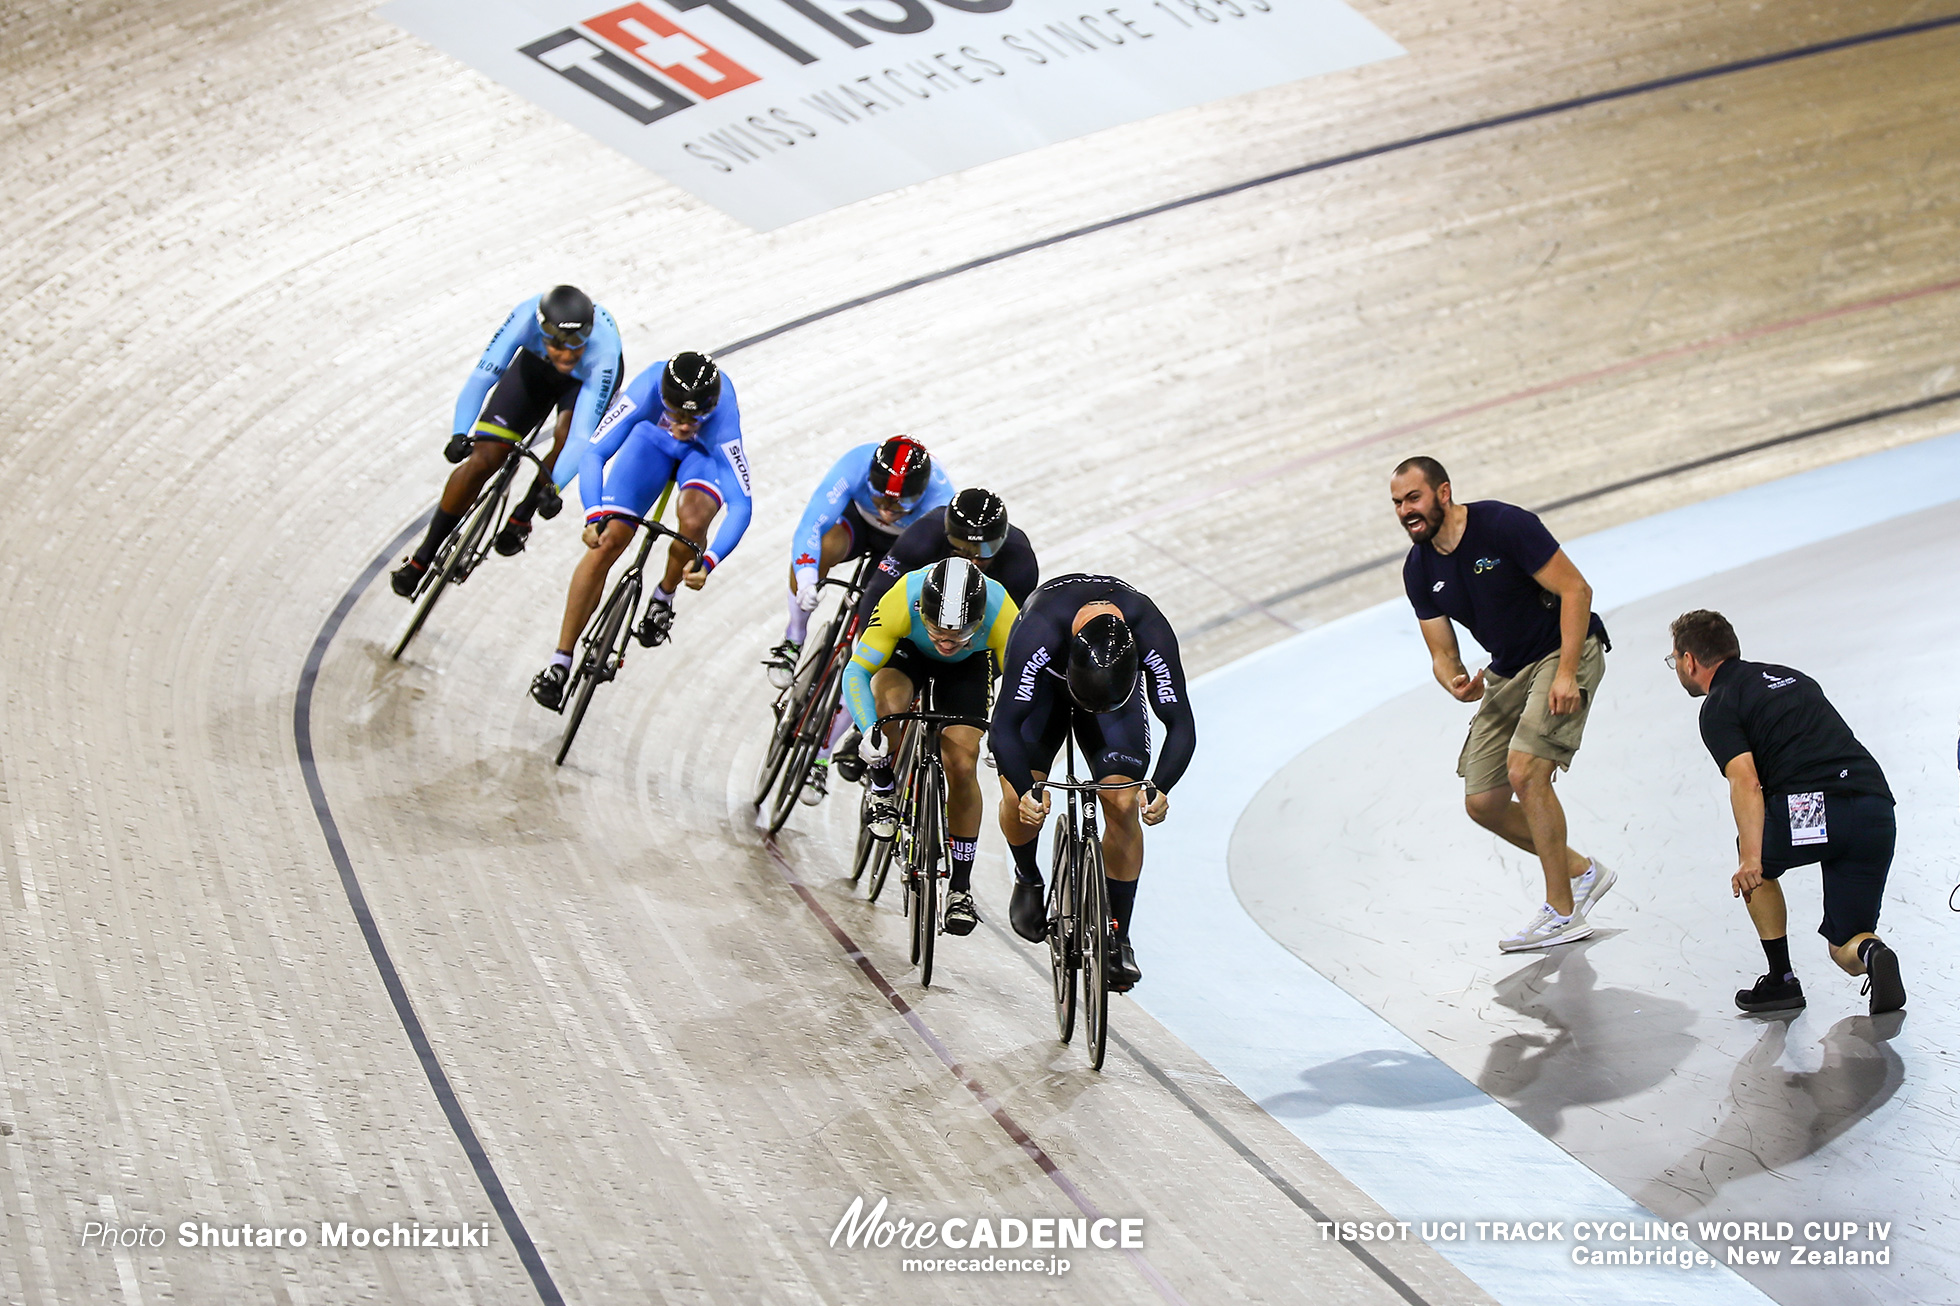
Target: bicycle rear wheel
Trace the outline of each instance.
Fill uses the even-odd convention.
[[[1100,844],[1094,841],[1084,841],[1081,860],[1081,961],[1086,1042],[1091,1068],[1101,1070],[1106,1048],[1108,1008],[1107,965],[1112,944],[1106,882]]]
[[[796,736],[776,788],[776,795],[769,822],[769,835],[778,833],[795,809],[801,793],[808,782],[815,760],[830,736],[841,687],[841,672],[834,668],[817,685],[798,726]]]
[[[882,892],[894,855],[897,839],[888,840],[873,840],[868,863],[871,877],[867,891],[867,902],[875,903]],[[912,752],[912,741],[916,732],[913,726],[908,725],[902,733],[900,745],[896,751],[894,763],[897,774],[909,774]],[[868,779],[865,790],[867,804],[871,793]],[[864,834],[861,823],[860,838],[869,838]]]
[[[638,585],[617,586],[589,631],[584,653],[574,677],[576,689],[568,722],[554,760],[556,765],[562,765],[576,736],[592,697],[600,683],[610,679],[623,659],[625,642],[630,636],[630,618],[638,599]]]
[[[391,651],[391,659],[398,660],[421,628],[446,589],[467,560],[472,567],[485,537],[500,511],[509,474],[500,470],[496,479],[487,485],[463,523],[453,530],[440,547],[431,564],[432,575],[416,602],[409,624]]]
[[[1076,1017],[1074,899],[1071,887],[1076,871],[1070,851],[1068,818],[1064,816],[1057,822],[1051,866],[1052,883],[1050,888],[1048,917],[1049,921],[1048,942],[1050,950],[1054,1000],[1059,1040],[1066,1045],[1072,1038]]]
[[[778,698],[776,719],[769,748],[758,769],[752,804],[759,810],[768,799],[799,734],[816,688],[819,669],[828,662],[831,646],[835,640],[838,622],[834,620],[813,652],[800,666],[790,688]]]

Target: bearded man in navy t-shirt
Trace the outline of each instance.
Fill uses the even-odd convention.
[[[1496,500],[1456,504],[1447,474],[1435,459],[1416,456],[1396,467],[1390,487],[1396,514],[1413,543],[1404,566],[1405,589],[1420,624],[1437,681],[1459,701],[1480,703],[1458,762],[1469,815],[1479,824],[1542,861],[1546,901],[1521,930],[1498,941],[1502,952],[1545,948],[1587,937],[1594,931],[1586,915],[1616,881],[1613,872],[1567,847],[1565,816],[1552,786],[1556,771],[1570,768],[1611,646],[1602,622],[1590,609],[1592,589],[1534,513]],[[1453,623],[1461,623],[1492,656],[1488,667],[1471,676],[1464,667]]]

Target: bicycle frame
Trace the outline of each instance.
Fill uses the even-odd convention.
[[[922,986],[930,987],[936,937],[943,929],[944,896],[939,882],[949,875],[951,855],[944,768],[939,746],[941,732],[946,726],[963,725],[985,730],[989,724],[985,719],[935,712],[932,707],[932,684],[929,679],[919,692],[919,709],[882,716],[874,728],[902,722],[917,722],[917,736],[911,739],[912,763],[898,789],[898,803],[901,815],[893,856],[906,870],[907,911],[912,923],[912,960],[920,966]]]
[[[768,833],[773,836],[786,822],[808,778],[815,760],[829,738],[841,695],[843,671],[855,642],[856,626],[852,609],[874,560],[868,555],[860,559],[849,580],[825,577],[819,585],[842,590],[845,601],[826,628],[824,640],[804,658],[789,686],[779,692],[773,707],[776,724],[759,773],[754,802],[759,808],[774,789],[777,796],[768,819]]]

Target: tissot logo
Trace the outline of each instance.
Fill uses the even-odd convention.
[[[609,11],[522,47],[521,52],[645,126],[693,105],[696,101],[654,73],[663,74],[705,101],[757,82],[757,75],[643,4],[633,4]]]

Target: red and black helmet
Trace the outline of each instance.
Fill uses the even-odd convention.
[[[922,444],[906,434],[889,438],[880,445],[873,458],[869,478],[871,491],[875,496],[897,498],[907,510],[916,505],[924,496],[931,478],[932,466],[930,456]]]

